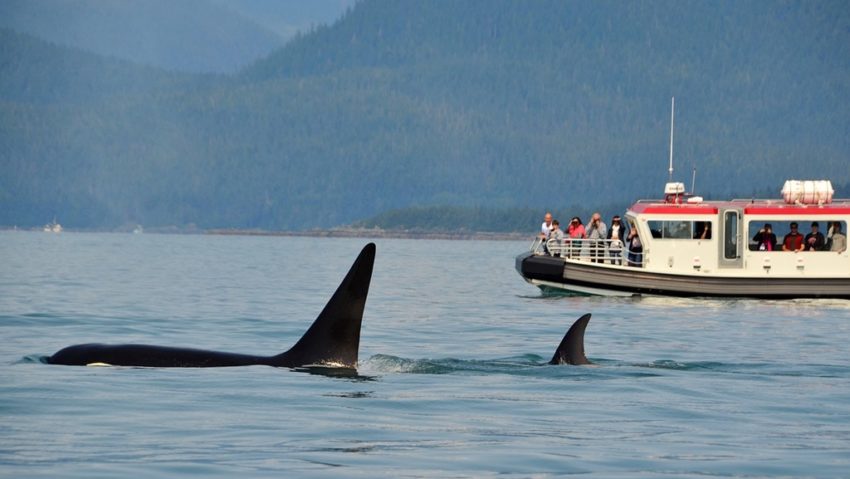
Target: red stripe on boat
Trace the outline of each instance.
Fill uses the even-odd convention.
[[[774,215],[797,216],[824,215],[846,215],[850,214],[850,207],[822,207],[812,206],[808,207],[790,206],[778,206],[776,207],[750,207],[744,208],[744,213],[748,215]]]

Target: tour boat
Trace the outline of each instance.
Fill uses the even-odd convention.
[[[699,197],[686,194],[683,183],[667,183],[663,200],[638,200],[623,215],[622,222],[628,231],[636,231],[642,251],[638,252],[637,242],[632,249],[624,237],[622,246],[610,240],[535,240],[529,251],[516,257],[516,269],[526,281],[543,289],[595,295],[646,295],[776,298],[850,298],[850,261],[846,241],[850,216],[850,200],[833,199],[834,190],[829,180],[805,181],[788,180],[782,190],[783,198],[774,200],[738,199],[727,201],[705,201]],[[777,242],[757,242],[766,226],[770,225]],[[806,235],[817,229],[823,240],[805,241]],[[791,231],[793,224],[803,238],[802,250]],[[789,249],[784,243],[785,235],[792,235]]]

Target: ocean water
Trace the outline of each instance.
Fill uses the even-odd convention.
[[[0,477],[438,477],[849,477],[850,463],[850,301],[779,301],[543,296],[514,272],[514,259],[529,243],[378,239],[374,275],[363,324],[358,377],[338,377],[267,367],[180,369],[54,366],[39,360],[68,345],[87,342],[135,342],[267,354],[283,351],[297,340],[324,305],[367,240],[269,237],[197,236],[1,232],[0,249]],[[593,367],[545,366],[570,323],[586,311],[593,315],[584,340]]]

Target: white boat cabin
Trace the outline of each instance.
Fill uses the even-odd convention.
[[[629,231],[637,229],[642,249],[640,256],[629,250],[627,242],[618,252],[619,244],[610,241],[600,242],[568,239],[561,243],[548,242],[538,248],[569,262],[592,262],[600,268],[639,268],[647,272],[722,277],[850,278],[850,259],[846,239],[850,217],[850,200],[833,200],[830,182],[789,182],[783,190],[786,198],[774,200],[739,199],[728,201],[705,201],[701,198],[686,195],[680,183],[668,184],[663,200],[641,200],[632,205],[623,217]],[[784,236],[791,234],[793,225],[802,239],[816,228],[823,239],[812,248],[805,244],[803,250],[783,251]],[[760,244],[754,239],[768,224],[776,240],[776,244]]]

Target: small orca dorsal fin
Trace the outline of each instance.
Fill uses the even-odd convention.
[[[355,368],[357,363],[362,318],[372,276],[376,247],[374,243],[369,243],[364,247],[334,294],[311,326],[296,344],[289,350],[272,358],[272,365],[282,367],[295,367],[309,365],[328,365]]]
[[[590,313],[582,316],[574,322],[567,332],[562,340],[549,364],[563,364],[578,365],[591,364],[585,356],[584,341],[584,336],[585,330],[591,317]]]

